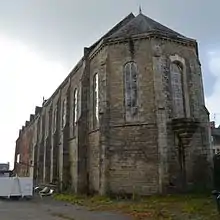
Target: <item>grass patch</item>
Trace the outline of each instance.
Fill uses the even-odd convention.
[[[198,220],[219,220],[220,216],[218,215],[214,198],[210,196],[204,195],[178,195],[156,196],[144,197],[137,200],[119,199],[111,199],[107,197],[95,196],[91,197],[67,194],[59,194],[55,195],[55,199],[87,207],[91,210],[108,211],[114,211],[124,213],[130,215],[134,217],[134,219],[141,220],[191,220],[189,219]]]

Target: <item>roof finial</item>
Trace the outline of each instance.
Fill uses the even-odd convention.
[[[139,9],[139,14],[142,14],[142,9],[140,4]]]

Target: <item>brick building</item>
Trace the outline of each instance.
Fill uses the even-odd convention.
[[[44,102],[42,107],[37,107],[35,114],[21,131],[16,145],[15,162],[15,170],[20,175],[33,175],[37,182],[42,183],[57,182],[62,189],[70,186],[74,192],[94,192],[102,194],[111,193],[126,193],[149,194],[167,192],[167,190],[185,190],[198,185],[210,186],[210,169],[211,157],[209,119],[209,114],[205,106],[201,68],[199,59],[197,42],[178,33],[141,14],[135,16],[131,13],[94,44],[88,48],[84,48],[84,55],[75,67],[49,99]],[[20,163],[16,162],[18,156]]]
[[[8,163],[0,163],[0,177],[8,177],[10,174],[11,173],[13,172],[9,170],[10,166],[10,165],[9,161]]]
[[[9,162],[7,163],[0,163],[0,171],[9,171],[10,166]]]
[[[213,121],[209,124],[211,124],[211,146],[213,154],[214,155],[218,153],[220,153],[220,126],[216,127],[215,122]]]

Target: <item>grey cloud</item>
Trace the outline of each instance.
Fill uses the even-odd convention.
[[[200,46],[200,51],[204,74],[207,95],[211,93],[212,84],[214,83],[214,78],[210,76],[205,55],[206,52],[213,49],[220,48],[220,32],[218,25],[220,18],[218,11],[220,7],[220,2],[217,0],[213,0],[211,5],[210,1],[192,0],[179,1],[171,0],[138,0],[112,0],[107,1],[95,0],[91,1],[85,0],[20,0],[0,1],[0,31],[8,35],[13,38],[18,39],[33,48],[33,49],[42,53],[49,59],[62,61],[69,69],[73,67],[77,59],[81,58],[83,47],[91,44],[121,19],[131,12],[138,13],[138,6],[141,5],[143,12],[150,17],[189,37],[196,38]]]
[[[220,5],[219,0],[206,1],[198,0],[185,0],[181,1],[173,0],[5,0],[0,1],[0,36],[5,35],[13,40],[20,41],[27,46],[43,59],[55,61],[70,70],[81,57],[83,51],[83,47],[90,45],[108,31],[108,30],[131,12],[138,13],[139,4],[141,5],[143,13],[152,18],[184,35],[197,39],[200,47],[200,55],[203,69],[206,95],[211,95],[215,79],[209,72],[207,52],[215,49],[220,50],[220,32],[219,25],[220,15],[218,12]],[[28,119],[32,109],[40,102],[44,92],[53,88],[45,88],[49,79],[54,75],[53,84],[66,76],[57,76],[54,72],[44,76],[43,73],[36,79],[38,71],[43,71],[40,67],[29,75],[16,72],[16,80],[13,75],[10,77],[0,73],[2,97],[2,113],[0,118],[1,124],[0,130],[3,137],[1,141],[5,147],[7,145],[12,150],[6,151],[8,155],[4,155],[2,159],[13,157],[14,142],[17,137],[17,133],[23,122]],[[35,90],[26,95],[26,91],[31,89]],[[33,80],[35,78],[35,86],[32,86]],[[19,111],[19,117],[15,116]],[[11,71],[16,71],[13,67]],[[15,91],[20,91],[18,95]],[[41,87],[39,91],[39,84]]]

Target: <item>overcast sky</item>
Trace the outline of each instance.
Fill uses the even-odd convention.
[[[211,118],[216,112],[216,120],[220,121],[220,107],[218,95],[220,94],[220,30],[219,26],[220,16],[219,10],[220,6],[220,0],[214,0],[210,1],[192,0],[177,1],[175,0],[10,0],[0,1],[0,93],[1,103],[0,126],[1,149],[0,162],[13,162],[15,142],[18,136],[18,131],[29,117],[34,111],[36,105],[41,105],[43,97],[48,98],[67,75],[81,57],[83,52],[83,47],[89,46],[110,29],[114,25],[131,12],[137,15],[139,5],[141,5],[144,14],[177,31],[189,37],[197,39],[199,46],[200,57],[202,66],[207,106],[211,114]]]

